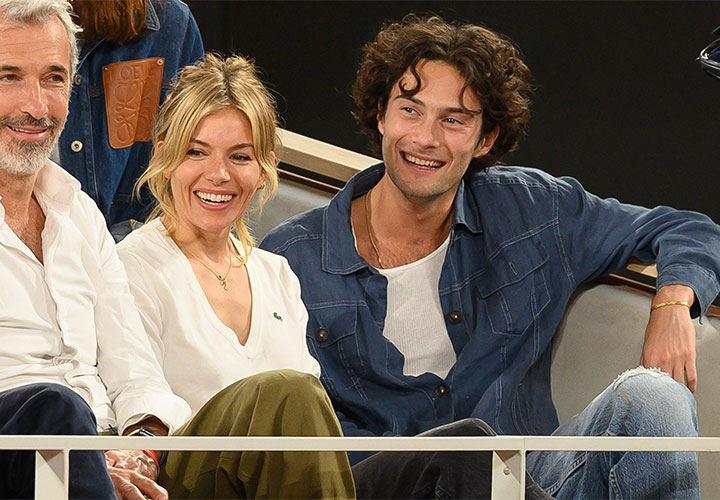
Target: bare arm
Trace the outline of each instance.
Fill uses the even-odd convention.
[[[644,342],[640,364],[648,368],[658,368],[666,372],[679,382],[686,385],[693,393],[697,385],[695,328],[691,320],[689,309],[683,305],[669,305],[652,311],[646,330]],[[695,294],[691,288],[681,285],[668,285],[659,289],[653,301],[653,305],[673,301],[684,301],[691,305],[695,302]]]

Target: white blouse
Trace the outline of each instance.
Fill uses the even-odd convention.
[[[307,312],[301,299],[299,281],[284,257],[256,248],[251,253],[246,265],[253,296],[251,326],[246,346],[241,345],[234,331],[219,320],[207,299],[188,260],[166,231],[160,220],[155,219],[128,235],[117,248],[126,269],[131,290],[155,354],[174,393],[187,401],[194,414],[217,392],[238,380],[264,371],[287,368],[320,376],[320,365],[309,353],[305,339]]]

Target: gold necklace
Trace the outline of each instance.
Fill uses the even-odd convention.
[[[232,268],[232,262],[230,261],[227,272],[224,275],[216,272],[201,260],[198,259],[199,262],[214,274],[215,278],[219,280],[221,285],[225,291],[229,290],[227,282],[228,275]]]
[[[366,194],[365,202],[366,218],[367,231],[370,242],[373,249],[377,258],[380,269],[385,269],[383,265],[381,257],[377,246],[375,242],[373,237],[372,232],[370,221],[370,207],[369,200],[372,189]],[[443,225],[447,224],[448,221],[451,221],[454,208],[451,209],[443,222]]]
[[[224,275],[216,272],[202,260],[198,258],[193,256],[195,259],[210,271],[211,271],[217,280],[218,280],[225,291],[228,291],[229,289],[227,281],[229,274],[232,269],[232,253],[231,253],[229,261],[228,269]]]
[[[370,208],[369,201],[372,188],[366,195],[365,201],[366,219],[367,230],[370,242],[373,249],[376,255],[380,269],[384,269],[381,257],[377,246],[375,242],[373,237],[372,232],[370,221]]]

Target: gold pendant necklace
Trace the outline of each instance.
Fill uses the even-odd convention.
[[[231,263],[227,271],[224,278],[220,273],[215,273],[216,278],[220,281],[225,291],[229,290],[227,282],[227,275],[228,275],[231,268]]]
[[[206,264],[202,260],[198,259],[199,262],[210,271],[211,271],[218,280],[225,291],[229,291],[227,280],[230,272],[232,268],[232,260],[229,264],[228,269],[224,275],[216,272]]]
[[[375,242],[373,237],[372,232],[370,221],[370,206],[369,202],[370,196],[372,189],[366,194],[365,202],[366,218],[366,223],[369,240],[377,258],[378,264],[380,269],[384,269],[381,257],[377,246]]]
[[[232,252],[229,259],[228,270],[223,274],[218,273],[207,265],[203,260],[196,257],[195,256],[196,260],[213,273],[213,274],[225,291],[228,291],[229,289],[227,281],[229,274],[232,269]]]

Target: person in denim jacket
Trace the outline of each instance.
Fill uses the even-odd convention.
[[[72,85],[68,119],[59,143],[59,164],[81,182],[82,189],[96,201],[109,226],[133,219],[144,221],[149,211],[142,200],[131,198],[135,182],[145,169],[152,151],[152,131],[159,104],[163,101],[170,81],[179,69],[203,57],[203,46],[199,30],[187,6],[179,0],[127,0],[112,2],[101,0],[74,0],[73,7],[84,30],[78,66]],[[120,231],[124,228],[126,224],[119,224]],[[113,232],[118,240],[117,227]]]
[[[585,191],[575,178],[556,178],[535,169],[497,165],[501,157],[516,146],[529,116],[530,73],[511,41],[479,26],[446,23],[443,19],[410,17],[386,26],[365,49],[353,90],[358,120],[381,150],[383,163],[356,174],[328,205],[287,220],[266,237],[260,247],[285,255],[300,280],[308,314],[307,341],[311,353],[321,362],[323,383],[331,397],[346,436],[414,435],[440,427],[442,434],[485,433],[484,421],[500,434],[697,436],[696,407],[691,393],[697,383],[693,318],[704,314],[720,288],[720,230],[706,215],[663,207],[649,209],[600,198]],[[631,258],[658,265],[657,287],[639,367],[621,375],[581,413],[559,427],[549,386],[552,338],[577,285],[623,268]],[[528,471],[547,493],[558,498],[700,498],[695,453],[625,453],[535,452],[528,454]],[[433,454],[350,453],[359,498],[476,498],[489,496],[487,455],[473,459],[462,453],[434,464]],[[539,498],[545,494],[534,489],[526,497]]]

